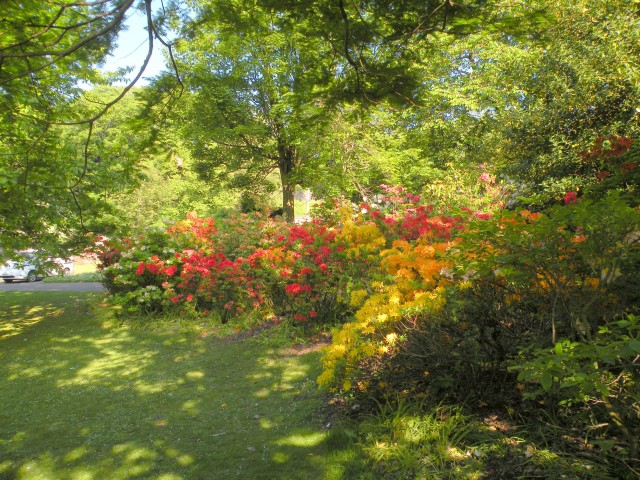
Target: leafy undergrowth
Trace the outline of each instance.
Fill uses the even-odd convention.
[[[393,402],[382,404],[375,413],[360,415],[350,423],[344,422],[332,429],[328,441],[329,445],[337,451],[358,453],[353,459],[340,465],[345,479],[441,479],[464,480],[569,479],[621,479],[608,473],[607,460],[596,452],[589,452],[585,445],[577,445],[584,437],[553,424],[535,419],[528,423],[518,421],[500,413],[473,414],[465,412],[462,407],[441,405],[433,407],[415,399],[397,399]]]
[[[459,407],[430,407],[419,399],[402,399],[379,405],[376,413],[361,413],[353,403],[346,409],[358,415],[344,415],[318,391],[316,381],[320,370],[319,349],[328,339],[321,333],[303,342],[300,330],[286,323],[256,325],[254,319],[239,327],[200,319],[114,320],[93,294],[49,292],[2,292],[0,300],[0,479],[33,480],[92,479],[155,479],[159,480],[222,479],[433,479],[608,478],[597,456],[570,443],[580,440],[580,433],[570,438],[548,418],[547,423],[497,414],[471,415]]]

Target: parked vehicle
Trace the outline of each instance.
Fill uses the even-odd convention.
[[[42,264],[38,262],[37,257],[33,252],[25,252],[23,260],[9,260],[0,266],[0,277],[4,282],[9,283],[16,281],[22,281],[31,282],[41,280],[46,276],[57,275],[61,274],[66,275],[73,273],[73,262],[69,259],[63,259],[59,258],[49,259]]]

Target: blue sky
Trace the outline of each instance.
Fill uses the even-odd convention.
[[[118,46],[113,55],[109,57],[102,70],[107,71],[113,71],[118,68],[128,66],[134,66],[134,71],[129,74],[128,78],[133,79],[147,54],[148,46],[148,34],[146,30],[146,17],[143,12],[133,9],[127,18],[127,22],[128,30],[120,33],[117,42]],[[150,78],[157,74],[164,68],[163,47],[158,41],[155,41],[153,54],[151,60],[144,73],[142,79],[136,84],[141,85],[145,85],[149,82],[144,78]]]

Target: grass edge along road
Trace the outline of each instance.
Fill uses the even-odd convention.
[[[0,296],[0,478],[22,480],[103,479],[115,480],[137,478],[168,480],[245,478],[250,479],[294,479],[343,478],[339,459],[354,453],[333,451],[326,443],[330,437],[320,414],[323,402],[315,383],[319,365],[317,351],[301,355],[281,351],[255,341],[228,342],[221,338],[194,335],[177,327],[149,331],[104,325],[92,307],[98,297],[82,293],[38,292],[2,292]]]

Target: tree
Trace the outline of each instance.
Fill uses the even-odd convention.
[[[111,107],[121,100],[141,75],[150,56],[154,39],[161,34],[152,21],[152,0],[134,1],[97,0],[92,2],[69,3],[4,1],[0,21],[0,139],[0,247],[6,254],[35,245],[51,250],[60,249],[61,239],[80,238],[87,229],[88,214],[97,215],[101,209],[101,202],[90,200],[95,193],[90,168],[93,164],[91,146],[97,123]],[[134,80],[128,85],[112,93],[110,98],[102,97],[93,109],[82,108],[80,102],[87,85],[106,83],[97,68],[114,47],[118,32],[123,28],[125,15],[134,8],[144,8],[148,18],[149,48],[147,59]],[[75,138],[71,144],[61,143],[60,138],[69,138],[68,131],[73,131]],[[77,136],[84,137],[79,148]]]
[[[482,164],[496,173],[512,192],[511,203],[525,202],[538,208],[561,200],[567,191],[579,189],[598,181],[596,176],[603,167],[601,159],[587,161],[585,154],[600,140],[605,150],[611,137],[636,137],[639,128],[637,108],[640,77],[635,70],[639,59],[639,20],[637,6],[621,0],[609,0],[597,3],[541,0],[524,4],[488,4],[483,15],[501,22],[478,22],[463,35],[434,34],[430,38],[431,48],[440,53],[414,67],[421,70],[424,81],[410,108],[403,109],[400,120],[407,132],[407,143],[419,150],[418,161],[405,165],[403,183],[417,186],[438,183],[441,173],[450,185],[462,185],[457,180],[466,175],[472,181],[474,168]],[[458,171],[458,179],[450,177],[447,171]],[[465,196],[473,185],[460,189]]]
[[[319,39],[306,37],[293,25],[291,20],[261,9],[250,8],[252,1],[230,3],[212,2],[202,4],[195,12],[196,19],[192,22],[188,36],[178,46],[177,59],[180,70],[187,72],[183,80],[188,91],[186,112],[181,121],[186,143],[190,145],[197,169],[204,178],[224,186],[253,190],[266,187],[269,175],[274,169],[278,172],[283,194],[282,201],[285,217],[293,222],[295,185],[304,183],[304,167],[313,162],[315,152],[308,150],[307,140],[320,133],[327,114],[318,93],[330,82],[334,71],[334,63],[323,57],[324,48]]]

